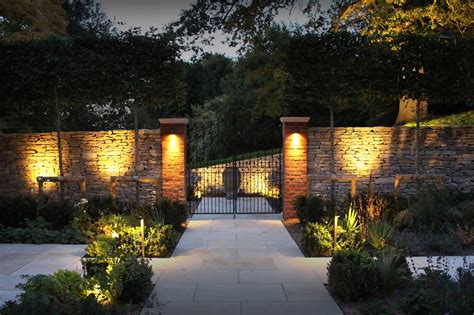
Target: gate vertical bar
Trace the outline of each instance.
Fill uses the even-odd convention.
[[[237,185],[236,156],[236,146],[232,146],[233,148],[232,152],[233,152],[232,164],[233,168],[232,175],[233,187],[233,191],[234,195],[232,201],[233,199],[233,217],[234,221],[236,218],[237,194]],[[237,131],[236,128],[236,116],[234,113],[233,118],[233,123],[232,121],[233,127],[233,135],[235,136]],[[235,145],[236,141],[234,141]]]

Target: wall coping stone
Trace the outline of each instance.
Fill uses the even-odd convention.
[[[188,124],[189,120],[190,119],[184,118],[161,118],[163,119],[159,119],[160,124]]]
[[[280,120],[283,123],[308,123],[310,119],[310,117],[281,117]]]

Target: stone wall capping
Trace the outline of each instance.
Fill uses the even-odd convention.
[[[310,117],[281,117],[280,120],[283,123],[308,123],[310,119]]]
[[[184,118],[162,118],[160,119],[159,120],[160,124],[188,124],[189,120],[190,119]]]

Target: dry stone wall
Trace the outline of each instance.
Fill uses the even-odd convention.
[[[87,182],[87,197],[97,196],[104,197],[110,196],[110,176],[134,175],[134,132],[127,130],[116,130],[112,131],[88,132],[62,132],[63,155],[65,175],[74,176],[84,176]],[[10,195],[22,193],[36,193],[38,188],[36,180],[37,176],[59,176],[59,167],[57,145],[57,138],[55,133],[34,133],[30,134],[0,134],[0,193]],[[140,162],[138,166],[139,174],[143,176],[161,176],[161,147],[159,130],[139,130],[139,142]],[[135,183],[120,183],[117,187],[117,197],[119,202],[128,202],[135,199]],[[153,200],[160,189],[151,184],[143,184],[141,188],[140,198],[144,200]],[[73,201],[79,199],[79,185],[75,183],[65,184],[65,197]],[[57,196],[59,185],[54,183],[45,183],[45,191]]]
[[[382,192],[393,192],[394,182],[394,176],[398,174],[414,174],[416,170],[415,147],[415,128],[405,127],[374,127],[354,128],[335,128],[335,169],[336,175],[355,175],[359,177],[358,189],[364,189],[372,177],[376,190]],[[455,188],[465,191],[470,191],[474,189],[474,126],[461,126],[457,127],[422,127],[420,133],[420,174],[444,175],[446,179],[446,185]],[[317,176],[330,176],[330,161],[331,157],[330,128],[310,128],[308,140],[308,173],[316,176],[311,180],[310,189],[313,194],[329,195],[330,183],[319,181]],[[400,193],[413,194],[416,186],[414,182],[409,183],[401,181]],[[350,192],[350,183],[338,183],[336,187],[340,198]]]

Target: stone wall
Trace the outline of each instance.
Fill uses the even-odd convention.
[[[63,132],[62,137],[63,155],[65,176],[85,176],[87,183],[87,197],[100,196],[104,197],[109,196],[110,182],[110,176],[134,175],[134,132],[127,130],[117,130],[113,131],[87,132]],[[0,193],[9,195],[23,193],[36,193],[38,186],[36,180],[37,176],[59,176],[59,169],[56,133],[35,133],[33,134],[0,134]],[[138,168],[141,176],[161,176],[161,153],[160,130],[139,130],[139,140],[140,162]],[[119,183],[117,187],[118,202],[126,202],[134,200],[135,192],[135,183]],[[75,183],[65,185],[65,199],[75,200],[79,199],[79,185]],[[144,184],[141,188],[141,199],[154,199],[157,189],[151,184]],[[58,190],[60,185],[53,183],[45,183],[45,190],[54,196]]]
[[[337,175],[355,175],[359,177],[358,190],[362,189],[367,186],[369,179],[373,179],[377,191],[388,192],[393,192],[394,182],[394,176],[398,174],[414,174],[416,170],[415,149],[415,128],[405,127],[379,127],[347,128],[337,127],[335,131],[335,170]],[[421,163],[420,174],[445,175],[447,186],[466,191],[474,190],[474,126],[461,126],[459,127],[422,127],[420,133],[420,159]],[[330,128],[309,128],[308,148],[308,171],[310,175],[321,176],[330,176]],[[310,185],[312,193],[325,195],[329,194],[330,183],[319,181],[313,177]],[[337,183],[338,198],[350,192],[350,183]],[[400,193],[415,193],[415,183],[401,183]]]

